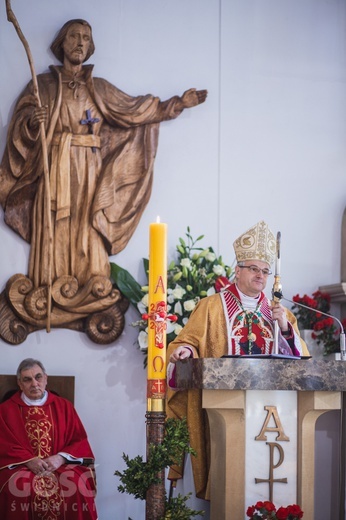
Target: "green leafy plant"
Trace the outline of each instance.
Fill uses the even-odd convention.
[[[187,226],[186,239],[180,238],[176,250],[176,258],[169,263],[167,274],[167,310],[176,316],[176,322],[167,321],[167,344],[175,339],[182,328],[187,322],[191,313],[200,299],[220,291],[229,284],[229,280],[234,274],[233,268],[225,264],[221,256],[217,256],[212,247],[203,248],[199,244],[205,235],[200,236],[194,240]],[[116,264],[111,263],[111,275],[119,289],[128,299],[141,316],[148,313],[148,285],[142,286],[134,279],[130,273]],[[138,342],[140,349],[146,352],[147,346],[147,320],[139,319],[131,324],[139,329]],[[143,259],[144,270],[147,277],[149,264],[148,259]]]
[[[169,502],[166,505],[165,516],[163,520],[189,520],[193,517],[200,516],[204,516],[204,511],[195,511],[188,507],[186,503],[190,497],[192,493],[189,493],[185,496],[179,495],[176,497],[171,498]]]
[[[163,469],[176,464],[180,465],[183,461],[184,454],[189,453],[196,457],[196,452],[189,446],[189,436],[186,418],[180,420],[168,418],[165,424],[165,435],[161,444],[150,444],[149,449],[148,461],[144,461],[142,456],[137,456],[132,460],[125,454],[122,455],[127,467],[123,472],[117,470],[114,474],[119,477],[121,483],[118,487],[118,492],[132,494],[137,499],[145,500],[147,491],[152,484],[157,484],[161,482],[159,475]],[[184,496],[179,495],[175,498],[165,499],[165,518],[172,520],[188,520],[192,517],[197,516],[203,516],[204,511],[194,511],[187,506],[186,502],[191,494]]]

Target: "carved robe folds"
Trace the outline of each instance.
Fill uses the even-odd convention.
[[[162,103],[157,97],[149,96],[130,97],[102,78],[92,78],[92,66],[86,65],[75,78],[64,75],[60,67],[51,66],[51,73],[38,75],[41,102],[48,107],[49,123],[46,131],[49,155],[53,251],[51,268],[52,290],[51,325],[83,330],[84,319],[88,317],[86,333],[97,343],[109,343],[118,337],[124,310],[119,291],[114,289],[109,279],[110,273],[108,254],[116,254],[124,248],[134,232],[151,194],[154,160],[157,147],[159,122],[177,117],[183,111],[178,96]],[[0,327],[0,337],[11,343],[20,343],[30,331],[45,327],[47,314],[47,286],[50,268],[48,264],[49,239],[45,221],[45,192],[39,133],[31,129],[29,123],[35,101],[30,83],[17,103],[9,130],[7,146],[0,169],[0,202],[4,208],[6,223],[31,244],[28,276],[16,275],[10,279],[0,301],[0,311],[7,314]],[[89,113],[94,124],[84,124]],[[99,312],[104,313],[105,319],[98,317]],[[18,326],[15,317],[21,318]]]

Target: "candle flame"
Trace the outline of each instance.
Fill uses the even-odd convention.
[[[157,216],[156,221],[156,223],[160,223],[160,216]]]

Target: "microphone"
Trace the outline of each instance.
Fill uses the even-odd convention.
[[[282,299],[292,304],[299,306],[320,314],[330,317],[336,321],[340,327],[341,330],[340,335],[340,355],[342,361],[346,361],[346,355],[345,336],[345,332],[342,324],[340,320],[334,316],[330,314],[321,311],[305,305],[301,303],[295,302],[284,297],[280,291],[275,291],[273,294],[276,299],[280,300]]]

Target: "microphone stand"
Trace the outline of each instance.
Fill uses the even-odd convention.
[[[330,314],[321,311],[305,305],[301,303],[295,302],[284,297],[283,296],[281,291],[278,291],[276,295],[274,290],[273,295],[277,298],[281,298],[290,303],[294,305],[300,306],[307,309],[312,311],[332,318],[337,322],[340,327],[341,332],[340,333],[340,356],[342,361],[346,361],[346,357],[345,336],[345,332],[342,324],[340,320],[334,316]]]
[[[274,283],[272,291],[272,299],[275,304],[280,302],[282,295],[282,287],[280,279],[280,265],[281,257],[280,249],[281,237],[281,233],[279,232],[277,233],[276,248],[276,259],[275,268]],[[273,353],[278,355],[279,351],[278,341],[279,335],[279,325],[277,320],[274,320],[274,342]]]

